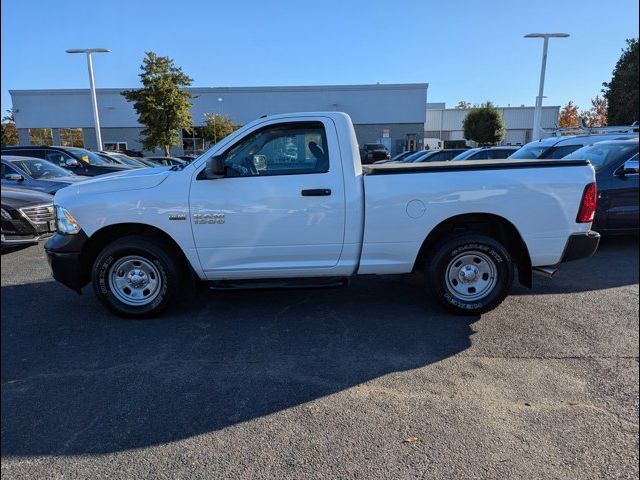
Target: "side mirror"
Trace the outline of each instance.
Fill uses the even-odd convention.
[[[219,156],[213,156],[207,160],[205,170],[204,169],[206,179],[214,179],[221,178],[225,176],[225,166],[223,157]]]
[[[4,176],[5,180],[20,182],[24,181],[24,177],[22,175],[15,173],[11,173]]]
[[[265,155],[253,155],[253,159],[254,167],[255,167],[257,171],[261,171],[266,170],[267,166],[267,156]]]
[[[76,168],[80,165],[78,161],[74,159],[69,158],[64,161],[64,164],[65,168]]]
[[[622,167],[621,166],[615,174],[622,176],[631,175],[635,175],[639,174],[639,163],[638,159],[632,159],[625,162]]]

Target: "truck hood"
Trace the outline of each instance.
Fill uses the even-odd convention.
[[[160,184],[173,172],[168,168],[152,168],[130,169],[111,174],[102,175],[90,178],[77,184],[73,184],[58,191],[55,196],[56,202],[68,196],[90,194],[90,195],[102,193],[146,189],[152,188]]]

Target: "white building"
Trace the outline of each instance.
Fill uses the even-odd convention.
[[[413,84],[337,85],[331,86],[248,87],[194,88],[186,89],[193,95],[191,112],[194,127],[202,126],[205,113],[225,114],[236,124],[243,125],[264,115],[307,111],[342,111],[351,115],[360,144],[384,142],[393,153],[422,147],[428,83]],[[85,148],[96,149],[96,144],[89,89],[65,89],[61,90],[10,90],[21,145],[45,143],[59,145],[81,142]],[[121,94],[122,89],[105,88],[96,90],[103,144],[108,149],[142,150],[140,137],[143,126],[138,123],[132,104],[127,102]],[[205,146],[196,129],[182,132],[182,145],[174,149],[175,153],[202,150]]]
[[[472,142],[465,141],[462,124],[470,109],[446,108],[445,103],[427,103],[424,138],[436,138],[449,143],[448,147],[453,145],[457,142],[471,145]],[[534,113],[534,107],[520,106],[522,107],[497,107],[502,112],[506,126],[506,136],[502,145],[522,145],[531,142]],[[552,128],[556,126],[559,116],[560,106],[543,106],[541,123],[543,128]]]

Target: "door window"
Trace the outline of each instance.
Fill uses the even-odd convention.
[[[223,156],[227,170],[227,177],[263,176],[321,173],[328,172],[329,168],[328,148],[325,130],[322,122],[295,122],[265,127],[249,135],[225,152]]]
[[[13,168],[2,163],[1,172],[1,177],[6,180],[6,176],[12,174],[14,174],[19,173],[13,169]]]
[[[59,151],[49,150],[44,153],[44,159],[53,163],[60,166],[64,166],[65,160],[73,158],[71,156]]]

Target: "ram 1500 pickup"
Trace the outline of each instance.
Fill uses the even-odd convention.
[[[226,137],[188,165],[157,169],[139,169],[88,180],[59,190],[55,196],[57,232],[45,245],[54,278],[77,291],[90,282],[100,300],[118,316],[151,317],[185,294],[199,280],[223,288],[271,285],[308,286],[335,285],[357,274],[400,274],[423,271],[427,290],[446,308],[461,314],[479,314],[497,307],[509,293],[516,268],[520,282],[530,287],[533,270],[550,276],[561,262],[588,257],[596,250],[600,236],[590,230],[596,204],[595,172],[587,160],[531,160],[361,165],[356,137],[349,115],[336,112],[275,115],[258,119]]]

